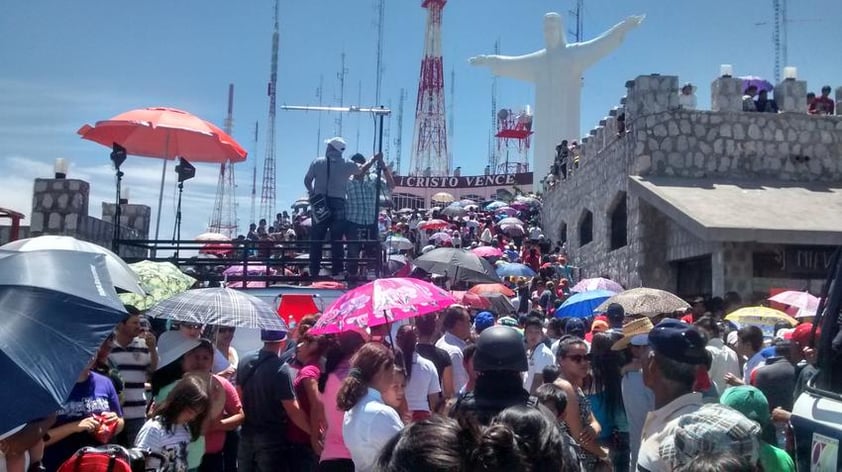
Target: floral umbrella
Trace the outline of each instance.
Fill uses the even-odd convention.
[[[440,230],[448,227],[449,223],[443,220],[439,219],[430,219],[432,220],[423,221],[418,224],[418,228],[422,230]]]
[[[453,296],[442,288],[420,280],[408,278],[386,278],[379,279],[347,292],[338,299],[327,309],[309,332],[316,334],[327,334],[367,328],[440,311],[457,302]]]
[[[637,315],[654,316],[665,313],[669,313],[690,308],[688,303],[672,293],[662,290],[642,287],[627,290],[610,298],[597,307],[594,312],[605,312],[610,304],[617,303],[623,306],[625,313],[629,315]]]
[[[169,262],[154,262],[146,260],[128,265],[136,274],[141,284],[145,289],[148,295],[144,296],[132,293],[125,293],[118,295],[124,304],[132,305],[140,310],[144,310],[162,301],[185,291],[195,284],[196,279],[185,274],[176,266]]]
[[[448,233],[444,232],[437,232],[430,236],[429,240],[432,241],[442,243],[450,242],[452,240],[452,236]]]
[[[587,292],[597,290],[607,290],[615,293],[619,293],[625,290],[620,284],[612,280],[600,277],[594,278],[584,279],[579,282],[570,289],[573,292]]]

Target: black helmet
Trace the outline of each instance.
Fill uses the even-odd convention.
[[[477,348],[473,360],[475,371],[513,371],[522,372],[528,370],[527,355],[522,335],[512,327],[498,325],[490,327],[482,331],[477,342]]]

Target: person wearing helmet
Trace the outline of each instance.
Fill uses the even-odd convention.
[[[526,351],[522,336],[514,328],[498,325],[485,329],[479,337],[473,360],[474,368],[477,373],[476,385],[473,391],[465,393],[458,398],[450,413],[453,418],[462,416],[476,420],[479,424],[488,425],[499,412],[509,407],[519,405],[529,405],[531,395],[524,389],[521,373],[528,370]]]

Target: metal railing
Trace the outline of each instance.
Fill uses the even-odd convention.
[[[130,248],[146,255],[123,258],[129,263],[147,260],[172,263],[202,282],[242,282],[244,286],[252,282],[265,282],[267,287],[274,283],[305,283],[333,279],[329,277],[303,273],[310,264],[309,256],[311,245],[310,240],[283,241],[261,240],[204,241],[188,240],[118,240],[117,247]],[[342,241],[344,249],[350,243],[359,244],[363,255],[355,257],[345,253],[341,259],[344,269],[356,262],[358,273],[348,274],[346,281],[351,286],[369,281],[384,275],[386,252],[380,241],[370,240]],[[323,242],[321,267],[331,270],[330,242]],[[237,274],[225,275],[224,270],[234,266],[243,268]],[[262,274],[249,273],[249,268],[264,266],[268,269]]]

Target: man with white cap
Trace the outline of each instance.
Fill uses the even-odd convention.
[[[261,350],[250,353],[241,359],[237,371],[237,384],[246,417],[242,427],[241,438],[238,454],[238,467],[241,472],[283,472],[289,470],[287,453],[289,446],[286,436],[287,425],[290,420],[303,431],[310,432],[309,424],[295,397],[290,373],[286,364],[280,360],[279,353],[285,348],[287,336],[286,331],[261,330],[261,339],[265,345]]]
[[[318,276],[322,257],[322,248],[326,234],[330,231],[331,255],[332,264],[331,271],[334,278],[342,278],[344,253],[341,241],[346,227],[345,214],[346,186],[349,178],[354,175],[367,172],[374,162],[374,158],[359,168],[354,162],[345,160],[342,155],[346,147],[345,140],[339,136],[324,141],[326,145],[325,156],[316,158],[310,165],[304,179],[304,184],[309,194],[312,217],[311,241],[309,264],[311,278]]]

